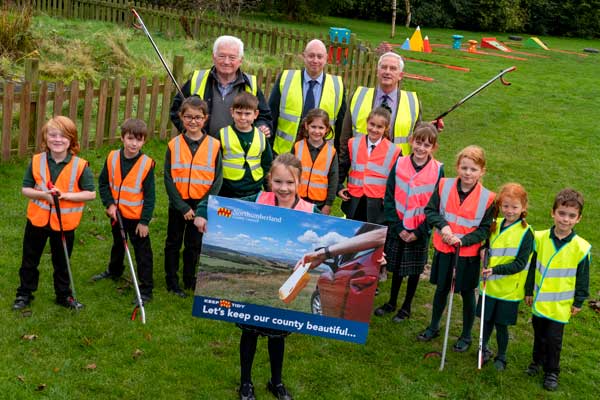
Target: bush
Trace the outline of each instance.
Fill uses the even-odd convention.
[[[0,10],[0,56],[13,58],[14,59],[30,52],[35,49],[35,42],[32,34],[30,30],[32,18],[32,10],[30,6],[19,9],[14,9],[5,4]]]

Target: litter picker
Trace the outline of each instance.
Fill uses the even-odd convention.
[[[59,224],[60,231],[62,244],[64,252],[65,260],[67,267],[71,291],[71,297],[75,300],[77,300],[71,268],[70,263],[70,259],[68,251],[66,239],[63,228],[59,196],[55,190],[52,190],[56,188],[51,181],[47,181],[47,188],[51,190],[51,194],[53,198],[54,206],[57,216]]]
[[[146,324],[145,311],[139,288],[131,255],[130,251],[128,247],[128,242],[126,233],[124,227],[121,214],[117,207],[116,212],[117,220],[127,257],[129,263],[130,271],[137,300],[137,304],[134,309],[132,313],[131,320],[135,320],[137,313],[138,309],[140,310],[141,318],[143,324]]]
[[[482,292],[480,292],[481,304],[480,327],[479,343],[478,352],[478,369],[481,370],[483,363],[483,340],[484,322],[486,287],[487,277],[482,274]],[[489,258],[489,250],[485,248],[483,259],[483,269],[487,269]]]
[[[151,35],[147,29],[141,17],[134,8],[131,8],[131,11],[139,23],[134,23],[133,26],[137,29],[143,30],[147,37],[150,41],[159,58],[172,81],[181,97],[185,98],[181,89],[174,76],[165,61],[162,55],[153,39]]]
[[[437,126],[437,121],[438,121],[479,93],[484,89],[490,85],[495,81],[499,79],[503,85],[508,86],[512,84],[504,79],[504,75],[517,69],[514,65],[502,71],[468,95],[455,104],[449,109],[436,117],[435,120]]]
[[[456,276],[456,271],[458,267],[459,255],[460,249],[460,245],[456,245],[455,253],[452,267],[452,275],[447,315],[443,347],[441,361],[439,369],[441,372],[444,368],[445,360],[446,356],[450,324],[455,286]]]

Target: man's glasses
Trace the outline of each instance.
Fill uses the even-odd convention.
[[[203,115],[198,115],[194,116],[190,115],[183,115],[183,120],[187,122],[193,122],[191,121],[199,122],[205,119],[205,116]]]

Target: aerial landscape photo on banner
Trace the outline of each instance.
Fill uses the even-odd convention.
[[[383,260],[383,247],[387,228],[378,225],[215,196],[209,198],[207,231],[204,236],[193,309],[194,316],[293,332],[297,332],[358,343],[365,343],[381,264]]]

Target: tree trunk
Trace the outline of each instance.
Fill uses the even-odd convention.
[[[392,0],[392,23],[391,38],[394,38],[395,36],[395,32],[396,14],[396,10],[397,4],[396,0]],[[407,1],[409,0],[404,0]]]
[[[406,16],[405,26],[408,28],[410,26],[411,18],[411,13],[410,0],[405,0]]]

